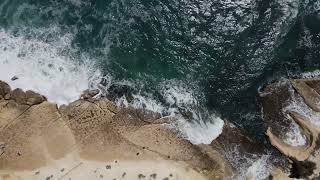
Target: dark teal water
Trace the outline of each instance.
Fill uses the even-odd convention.
[[[15,34],[32,32],[32,29],[59,27],[62,33],[72,33],[75,37],[72,43],[75,53],[87,53],[105,74],[110,74],[117,80],[128,80],[139,84],[140,90],[153,93],[158,99],[158,85],[161,81],[174,79],[189,85],[210,110],[215,111],[227,119],[255,134],[262,131],[263,125],[260,114],[260,109],[256,100],[258,88],[264,84],[278,78],[295,76],[303,72],[309,72],[320,68],[320,0],[183,0],[0,0],[0,27]],[[47,42],[55,38],[44,34],[42,39]]]

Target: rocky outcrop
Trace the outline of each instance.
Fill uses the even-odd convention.
[[[0,81],[0,95],[3,99],[7,93],[8,94],[11,90],[11,88],[6,82]]]
[[[266,133],[272,145],[291,160],[292,164],[291,177],[298,178],[315,178],[320,176],[320,157],[319,153],[320,141],[320,129],[317,125],[312,123],[313,122],[312,117],[305,117],[301,111],[291,110],[286,108],[289,103],[300,98],[307,106],[309,108],[316,113],[320,110],[320,79],[296,79],[288,81],[275,83],[267,86],[260,94],[260,99],[262,104],[264,119],[267,123],[269,127]],[[302,135],[306,138],[306,144],[302,145],[291,145],[284,142],[285,134],[290,131],[289,126],[293,120],[298,126]]]
[[[11,90],[6,83],[0,81],[0,92],[3,97],[0,102],[0,178],[15,179],[21,178],[26,179],[99,179],[106,178],[112,179],[116,177],[124,179],[145,179],[147,175],[153,178],[158,177],[174,179],[180,178],[185,179],[222,179],[232,172],[221,154],[213,148],[205,145],[197,146],[180,137],[163,124],[171,119],[161,118],[159,114],[148,111],[130,108],[119,108],[107,99],[92,99],[89,90],[86,94],[90,97],[90,102],[84,98],[58,108],[56,104],[47,102],[45,97],[31,91],[24,92],[20,89]]]
[[[247,153],[258,155],[263,153],[265,149],[265,148],[264,144],[253,139],[252,139],[248,136],[247,136],[245,132],[238,128],[234,125],[228,122],[225,122],[224,126],[223,131],[216,139],[212,141],[211,146],[220,151],[221,153],[229,151],[234,151],[234,148],[237,147],[237,151],[242,154]]]

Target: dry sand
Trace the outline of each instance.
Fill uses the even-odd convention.
[[[205,179],[201,174],[188,167],[188,165],[182,162],[178,162],[166,160],[152,161],[147,160],[137,161],[131,161],[115,160],[107,162],[90,161],[81,159],[75,154],[71,154],[62,159],[50,162],[47,166],[30,171],[18,171],[12,172],[4,171],[0,171],[0,180],[71,180],[93,180],[97,179],[115,180],[113,179],[122,180],[155,180],[153,179],[162,180],[200,180]]]

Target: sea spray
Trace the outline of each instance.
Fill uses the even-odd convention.
[[[10,84],[14,88],[21,88],[24,90],[34,90],[46,96],[48,100],[60,104],[65,104],[78,99],[82,91],[89,88],[90,83],[95,80],[95,78],[99,76],[99,71],[95,71],[93,65],[88,63],[87,57],[81,55],[82,63],[75,62],[72,57],[63,53],[62,50],[70,49],[72,36],[70,34],[66,34],[51,43],[47,43],[41,40],[35,38],[22,36],[15,36],[1,29],[0,34],[0,78]],[[12,81],[12,77],[16,77],[14,81]]]

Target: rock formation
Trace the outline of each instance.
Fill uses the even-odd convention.
[[[169,119],[161,118],[159,114],[139,109],[127,108],[118,108],[110,101],[104,98],[87,101],[98,92],[86,91],[84,98],[60,107],[55,104],[46,101],[46,98],[32,91],[25,92],[20,89],[11,90],[10,86],[0,80],[0,179],[10,180],[21,179],[78,179],[143,179],[147,178],[160,179],[211,179],[221,179],[231,174],[231,170],[221,154],[212,147],[205,145],[197,146],[178,136],[164,124]]]
[[[320,112],[320,79],[297,79],[284,82],[280,82],[268,85],[260,94],[260,97],[262,104],[264,119],[267,123],[269,127],[266,133],[272,145],[289,158],[292,162],[291,177],[298,178],[306,178],[310,179],[315,178],[319,178],[320,166],[320,143],[319,139],[320,129],[310,117],[306,117],[302,114],[303,112],[286,108],[290,102],[300,98],[310,110],[315,113]],[[286,132],[290,131],[289,127],[293,120],[298,126],[302,135],[306,138],[306,144],[302,145],[291,145],[284,142]]]

